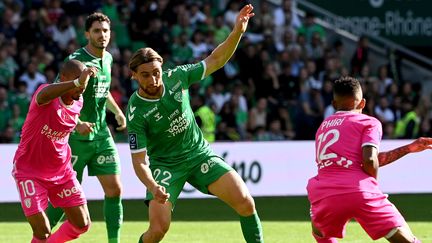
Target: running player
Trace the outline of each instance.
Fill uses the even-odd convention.
[[[21,141],[15,154],[13,173],[21,199],[21,205],[25,215],[33,230],[33,236],[32,243],[43,242],[65,242],[77,238],[88,230],[90,223],[90,219],[84,194],[72,168],[71,159],[71,150],[68,144],[69,135],[74,129],[77,123],[78,117],[83,104],[82,94],[90,77],[95,75],[97,71],[95,68],[87,68],[80,62],[72,59],[64,64],[60,72],[60,83],[41,85],[32,97],[28,114],[22,130]],[[51,228],[44,210],[48,207],[48,200],[56,207],[60,207],[65,211],[67,219],[56,232],[51,235]]]
[[[381,191],[378,186],[377,177],[378,167],[386,165],[409,153],[418,152],[431,148],[432,138],[420,138],[409,144],[387,152],[378,153],[382,132],[382,125],[376,118],[361,114],[366,102],[363,96],[359,81],[351,77],[343,77],[334,82],[333,95],[333,105],[337,112],[323,121],[316,133],[316,161],[318,169],[318,175],[310,179],[307,186],[308,196],[311,206],[312,232],[317,242],[337,242],[336,238],[343,238],[348,221],[353,218],[360,224],[370,237],[374,240],[384,237],[391,242],[418,242],[400,213]]]
[[[186,181],[202,192],[215,195],[234,209],[239,215],[244,237],[247,242],[263,242],[262,227],[255,209],[254,201],[241,177],[219,157],[210,148],[195,120],[189,101],[188,88],[193,82],[198,82],[223,66],[231,57],[248,25],[248,21],[254,14],[252,5],[247,5],[239,12],[234,29],[226,40],[221,44],[204,60],[195,64],[179,66],[163,72],[161,67],[163,60],[161,56],[151,48],[144,48],[139,50],[132,56],[129,65],[134,77],[138,82],[140,88],[130,98],[127,112],[129,140],[133,164],[136,174],[147,188],[147,201],[149,201],[149,217],[150,225],[148,229],[140,238],[140,242],[159,242],[168,230],[171,220],[171,215],[177,199]],[[147,154],[151,163],[145,160]]]
[[[111,54],[105,50],[110,40],[110,21],[108,17],[100,13],[94,13],[87,17],[85,25],[86,32],[85,33],[88,43],[85,47],[77,50],[68,57],[67,60],[74,59],[79,60],[88,66],[93,66],[100,70],[96,76],[90,79],[88,87],[83,95],[84,101],[84,106],[80,115],[80,120],[76,128],[76,132],[71,134],[69,142],[72,150],[72,157],[73,167],[77,174],[77,179],[82,182],[83,170],[87,166],[89,176],[97,176],[105,194],[105,199],[103,208],[107,231],[108,238],[108,242],[119,242],[120,236],[120,228],[122,223],[123,213],[123,209],[121,199],[120,162],[115,144],[107,126],[106,119],[106,107],[114,113],[119,126],[116,130],[123,130],[126,126],[125,116],[114,100],[110,93],[111,73],[111,68],[113,60]],[[62,216],[62,210],[54,210],[51,206],[48,211],[51,226],[55,226]]]

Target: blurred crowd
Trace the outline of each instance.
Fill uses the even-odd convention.
[[[314,14],[308,13],[302,18],[298,17],[294,0],[259,1],[247,32],[234,56],[223,68],[190,89],[191,102],[199,123],[209,141],[249,141],[302,140],[314,139],[315,131],[323,119],[334,112],[331,105],[333,81],[342,75],[353,75],[361,80],[367,104],[364,113],[377,117],[383,123],[383,139],[411,138],[423,135],[431,135],[429,108],[430,99],[421,96],[421,84],[404,80],[396,74],[391,63],[384,63],[378,67],[369,65],[369,53],[368,38],[361,37],[354,52],[347,53],[341,40],[329,41],[324,28],[317,24]],[[64,58],[75,50],[86,44],[84,25],[87,14],[100,10],[111,19],[112,36],[108,50],[113,56],[111,94],[124,110],[129,97],[138,87],[132,79],[127,65],[132,53],[138,48],[150,46],[164,57],[164,68],[200,61],[228,36],[240,8],[251,1],[237,0],[220,1],[216,0],[199,1],[187,0],[170,1],[166,0],[97,0],[93,1],[75,0],[5,0],[0,3],[0,143],[15,143],[19,141],[20,131],[26,116],[31,95],[40,84],[53,82]],[[126,133],[119,133],[113,128],[112,132],[117,142],[126,142]],[[116,123],[112,115],[108,115],[108,122],[112,128]]]

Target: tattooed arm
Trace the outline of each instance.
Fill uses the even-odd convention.
[[[391,163],[409,153],[420,152],[426,149],[432,149],[432,138],[422,137],[417,139],[411,143],[392,150],[386,152],[382,152],[378,154],[379,166],[381,167]]]

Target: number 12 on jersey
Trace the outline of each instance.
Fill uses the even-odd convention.
[[[332,129],[328,131],[319,135],[317,139],[317,143],[316,158],[318,164],[318,168],[321,169],[328,166],[332,165],[334,163],[332,159],[337,159],[336,164],[343,167],[347,168],[352,165],[352,161],[346,158],[341,156],[339,160],[337,160],[338,156],[336,153],[331,152],[327,152],[328,149],[339,140],[340,136],[340,131],[336,129]]]

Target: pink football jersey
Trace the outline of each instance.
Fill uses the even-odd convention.
[[[69,135],[75,128],[80,111],[83,105],[82,96],[79,101],[74,101],[72,105],[68,106],[63,103],[60,97],[53,99],[50,103],[43,105],[38,105],[36,101],[36,95],[48,84],[45,84],[37,89],[32,98],[26,120],[23,126],[21,140],[14,158],[14,166],[13,173],[14,177],[35,177],[43,180],[52,181],[57,180],[60,182],[63,178],[68,179],[73,170],[70,162],[71,158],[71,150],[68,144]]]
[[[318,175],[309,180],[307,188],[310,201],[314,202],[329,196],[338,194],[356,192],[362,192],[381,193],[376,179],[366,173],[363,169],[362,147],[368,145],[373,146],[379,149],[380,142],[382,135],[382,128],[381,124],[377,119],[367,115],[354,112],[340,111],[324,120],[317,131],[315,139],[316,159],[318,170]]]

